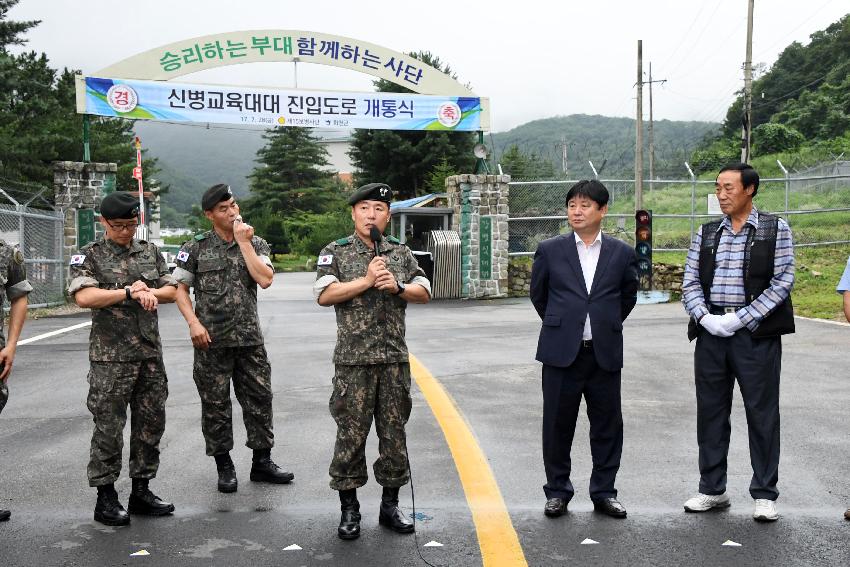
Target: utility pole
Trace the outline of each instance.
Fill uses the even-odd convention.
[[[655,159],[654,150],[654,130],[653,109],[652,86],[653,82],[665,83],[667,79],[657,80],[653,81],[652,77],[651,62],[649,64],[649,79],[647,83],[649,86],[649,129],[648,133],[649,157],[649,168],[650,192],[652,191],[653,185],[653,181],[655,177],[654,163]]]
[[[748,163],[750,158],[750,150],[752,123],[752,44],[754,0],[748,0],[748,7],[747,31],[746,54],[746,59],[744,63],[744,113],[742,130],[741,149],[741,162]]]
[[[562,150],[562,166],[564,177],[568,176],[568,151],[566,137],[562,136],[561,142]]]
[[[643,210],[643,204],[642,185],[643,183],[643,128],[642,115],[643,109],[642,102],[642,90],[643,86],[642,67],[642,40],[638,40],[637,49],[637,78],[636,133],[635,166],[635,210]]]

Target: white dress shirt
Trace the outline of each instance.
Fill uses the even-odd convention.
[[[594,240],[589,246],[585,244],[581,237],[575,232],[575,237],[578,255],[587,291],[589,295],[590,293],[601,250],[601,229],[597,234]],[[592,340],[592,336],[589,312],[585,322],[583,333],[583,340]]]

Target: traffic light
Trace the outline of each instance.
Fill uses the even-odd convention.
[[[635,213],[636,226],[635,233],[635,248],[638,262],[639,290],[648,291],[652,289],[652,215],[651,211],[645,210],[640,210]]]

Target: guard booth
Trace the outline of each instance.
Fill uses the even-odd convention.
[[[432,285],[432,298],[437,299],[459,298],[461,294],[461,251],[459,234],[450,230],[453,211],[448,205],[446,193],[421,196],[392,203],[389,233],[410,248]]]

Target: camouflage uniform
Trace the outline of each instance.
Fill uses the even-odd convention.
[[[271,373],[257,311],[257,284],[249,272],[236,240],[227,243],[213,230],[197,236],[183,246],[176,260],[175,278],[181,283],[194,288],[196,316],[212,338],[208,350],[195,349],[193,376],[202,402],[202,431],[205,439],[207,456],[227,453],[233,448],[232,409],[230,394],[231,378],[236,397],[242,408],[247,435],[246,445],[252,449],[266,449],[274,446],[271,377]],[[252,241],[254,249],[267,265],[271,266],[269,245],[262,238],[255,236]]]
[[[88,476],[90,486],[101,486],[114,483],[120,475],[123,444],[123,430],[126,423],[128,403],[131,413],[130,455],[129,466],[130,477],[137,479],[155,478],[159,463],[159,443],[165,427],[165,404],[168,393],[166,372],[163,365],[157,311],[147,312],[136,300],[126,300],[110,306],[91,310],[92,324],[89,353],[90,365],[87,405],[94,421]],[[103,238],[82,248],[71,258],[69,295],[91,286],[109,290],[121,289],[140,279],[153,289],[176,284],[159,250],[154,244],[134,239],[127,248]]]
[[[331,489],[347,490],[363,486],[368,479],[365,457],[365,445],[374,415],[379,444],[379,457],[373,465],[373,472],[378,483],[386,487],[400,487],[409,481],[405,431],[412,405],[410,393],[411,381],[408,352],[405,340],[405,312],[408,301],[373,287],[362,294],[335,306],[337,325],[337,340],[334,353],[335,373],[329,407],[338,427],[333,459],[329,469]],[[314,290],[317,296],[332,282],[348,282],[364,276],[374,255],[373,249],[353,234],[330,244],[321,251]],[[409,249],[394,238],[388,238],[382,242],[380,250],[388,268],[400,282],[423,285],[430,293],[430,284]]]
[[[10,301],[29,294],[33,288],[26,278],[26,272],[22,253],[0,240],[0,308],[4,307],[6,297]],[[0,384],[0,413],[5,406],[8,399],[8,389],[5,379]],[[5,348],[6,344],[3,328],[3,318],[0,316],[0,349]]]

